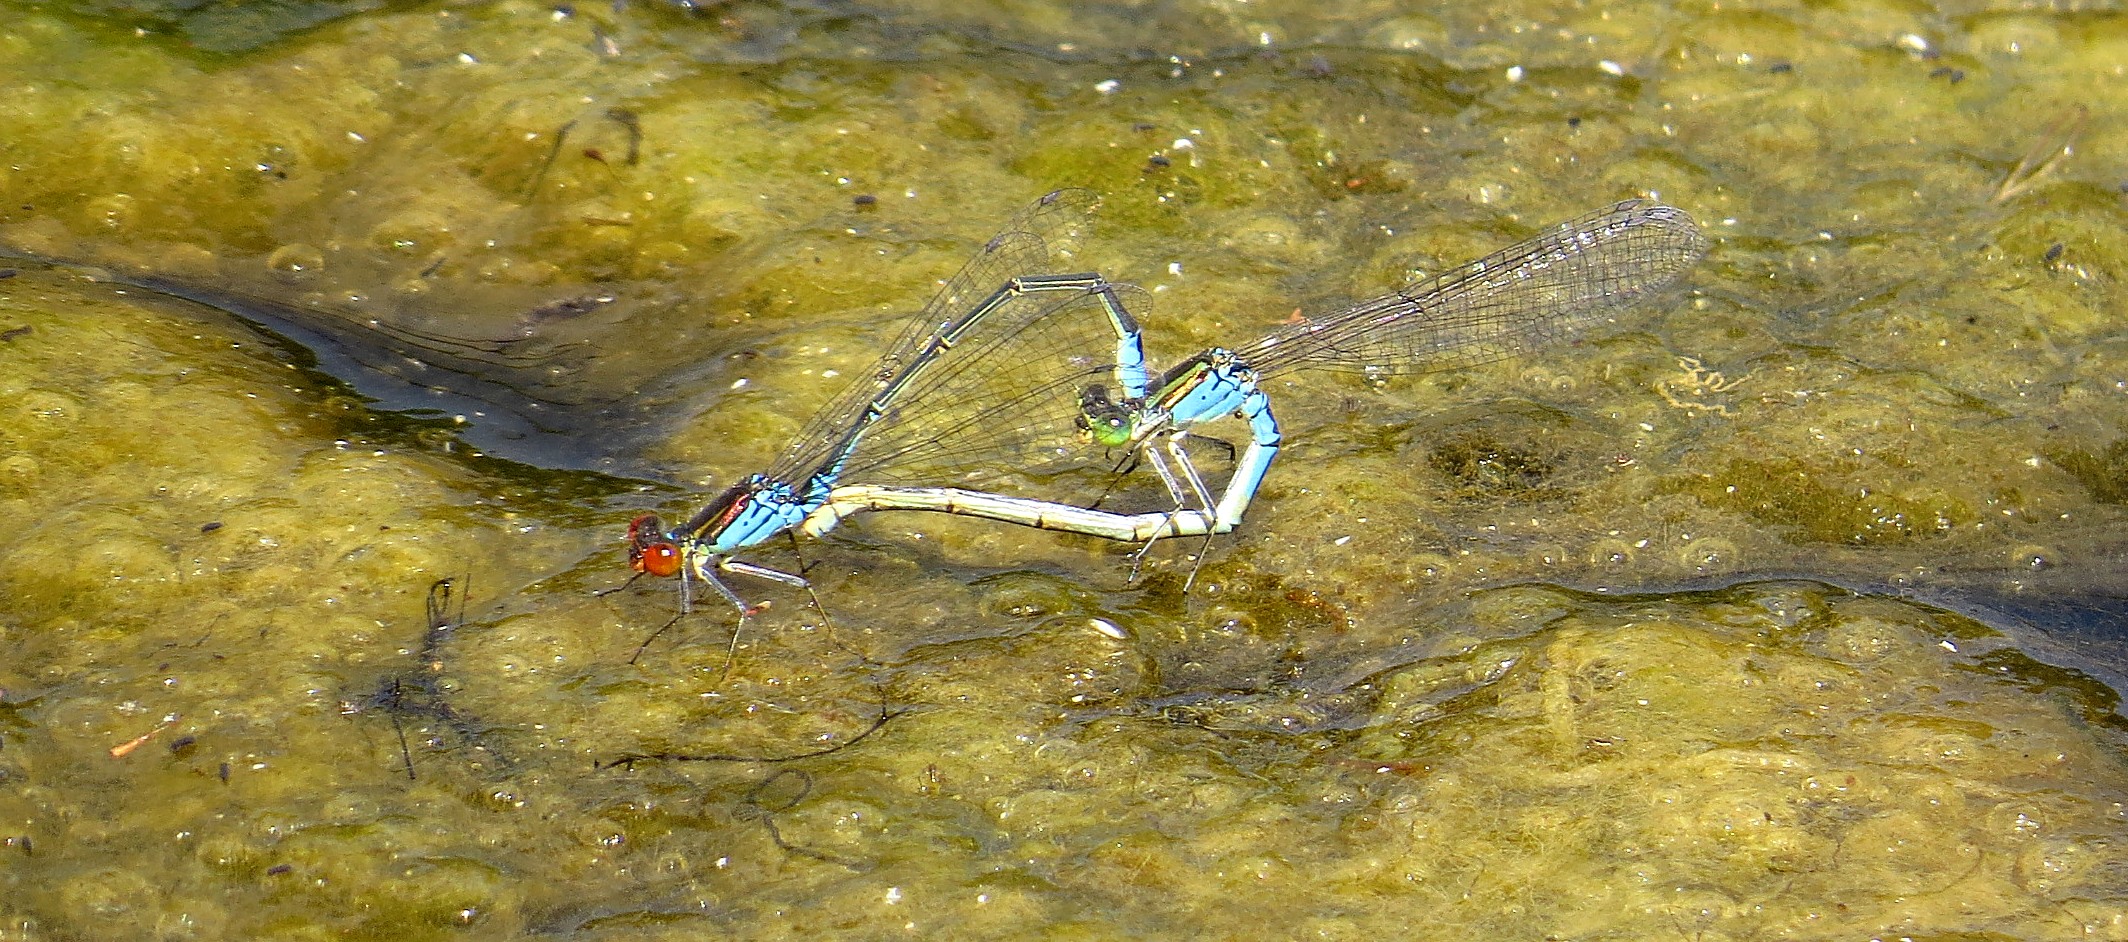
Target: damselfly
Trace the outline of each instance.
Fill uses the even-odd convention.
[[[630,526],[630,561],[637,574],[682,577],[682,613],[690,609],[696,580],[712,587],[746,616],[754,609],[716,576],[720,569],[803,587],[803,577],[740,561],[732,557],[809,521],[807,533],[822,533],[846,514],[816,515],[845,476],[880,485],[988,485],[999,472],[1037,472],[1046,464],[1082,461],[1076,390],[1105,381],[1142,396],[1148,388],[1136,323],[1122,300],[1128,290],[1077,268],[1076,247],[1099,200],[1086,190],[1060,190],[1044,196],[993,237],[908,325],[875,366],[819,412],[771,467],[734,484],[683,524],[669,529],[654,515],[639,516]]]
[[[1163,513],[1120,514],[950,488],[910,488],[860,483],[837,488],[806,524],[807,532],[823,530],[845,515],[864,510],[931,510],[1148,543],[1164,536],[1224,534],[1240,524],[1283,440],[1260,380],[1285,371],[1312,368],[1362,372],[1372,377],[1458,369],[1510,357],[1573,335],[1669,288],[1704,255],[1707,242],[1686,212],[1647,200],[1629,200],[1575,220],[1558,224],[1523,242],[1407,286],[1400,291],[1281,329],[1246,347],[1210,349],[1180,362],[1143,393],[1124,382],[1118,397],[1097,381],[1077,389],[1077,427],[1096,442],[1142,455],[1163,480],[1176,509]],[[1216,501],[1182,446],[1193,425],[1232,414],[1249,422],[1252,436]]]

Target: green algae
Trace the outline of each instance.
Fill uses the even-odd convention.
[[[1922,540],[1973,522],[1974,510],[1956,501],[1930,501],[1874,492],[1869,486],[1842,485],[1857,469],[1852,462],[1807,463],[1792,459],[1753,461],[1738,459],[1713,473],[1671,486],[1674,491],[1694,495],[1703,505],[1745,514],[1762,525],[1778,528],[1801,541],[1879,545]]]
[[[887,315],[914,307],[1014,206],[1057,184],[1093,185],[1108,198],[1091,264],[1153,291],[1143,318],[1164,361],[1461,261],[1606,201],[1651,191],[1694,212],[1718,243],[1689,296],[1570,346],[1491,369],[1377,385],[1335,375],[1276,378],[1289,445],[1237,535],[1156,546],[1132,583],[1126,547],[975,522],[881,515],[759,563],[807,570],[818,596],[742,583],[769,606],[736,639],[724,610],[675,624],[669,592],[615,587],[632,512],[691,513],[684,488],[468,456],[449,419],[393,417],[220,316],[29,267],[0,284],[0,938],[932,936],[959,937],[2103,937],[2120,932],[2128,825],[2117,694],[2038,643],[1870,586],[2103,597],[2128,543],[2111,485],[2124,401],[2117,179],[2071,158],[1994,203],[1998,182],[2082,98],[2081,156],[2119,149],[2110,66],[2123,53],[2117,13],[1974,10],[1952,18],[1887,6],[1405,8],[1390,3],[1017,6],[1015,17],[961,4],[574,8],[507,3],[392,10],[173,43],[185,9],[95,23],[25,3],[6,7],[0,244],[453,335],[591,343],[591,358],[535,361],[525,390],[593,404],[569,432],[616,442],[614,472],[713,488],[764,464],[818,401],[870,361]],[[461,623],[431,627],[422,594],[448,575],[473,598]],[[1813,576],[1705,592],[1624,594],[1766,570]],[[728,758],[600,766],[642,752]]]
[[[2128,440],[2117,440],[2109,443],[2096,453],[2080,450],[2049,455],[2050,460],[2074,477],[2089,490],[2092,499],[2101,503],[2116,504],[2128,503]]]

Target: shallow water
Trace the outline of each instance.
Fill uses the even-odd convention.
[[[884,4],[244,6],[71,10],[0,0],[1,244],[0,403],[0,939],[316,937],[991,937],[2128,938],[2127,604],[2128,384],[2121,146],[2128,25],[2111,10],[1793,5],[1691,10],[1517,6],[1422,14],[1394,4]],[[1288,444],[1242,530],[1212,542],[1174,540],[1128,581],[1128,546],[928,515],[876,515],[802,547],[819,597],[764,583],[727,677],[728,613],[709,610],[637,649],[674,608],[669,588],[618,585],[627,520],[646,508],[675,516],[773,457],[783,441],[1015,207],[1060,184],[1104,194],[1096,268],[1149,290],[1148,344],[1168,361],[1436,271],[1613,200],[1648,194],[1693,212],[1715,244],[1686,293],[1566,347],[1483,369],[1383,383],[1303,372],[1274,383]],[[458,594],[431,620],[429,585],[448,576]]]

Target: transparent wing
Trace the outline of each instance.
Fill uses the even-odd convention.
[[[1402,290],[1278,332],[1239,352],[1244,362],[1264,373],[1301,368],[1325,368],[1385,374],[1425,373],[1507,358],[1571,335],[1674,283],[1704,255],[1707,243],[1692,219],[1681,210],[1644,200],[1632,200],[1551,228],[1534,238],[1411,285]]]
[[[1085,440],[1078,427],[1081,391],[1098,384],[1117,394],[1118,340],[1128,332],[1135,347],[1136,324],[1128,309],[1145,307],[1144,293],[1131,288],[1103,288],[1056,294],[1033,293],[1011,298],[969,329],[937,363],[914,382],[858,444],[845,477],[855,483],[963,487],[1011,492],[1030,481],[1048,480],[1069,470],[1112,463],[1105,450]]]
[[[1014,276],[1057,273],[1076,270],[1071,264],[1078,246],[1090,233],[1092,216],[1100,201],[1096,194],[1079,188],[1050,192],[1020,212],[997,235],[991,238],[904,328],[879,361],[849,385],[811,419],[768,473],[779,480],[799,481],[836,457],[880,417],[872,407],[912,366],[922,351],[930,349],[937,335]]]

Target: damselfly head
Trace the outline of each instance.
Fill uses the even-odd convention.
[[[1095,383],[1084,388],[1079,395],[1079,412],[1074,421],[1084,438],[1106,448],[1122,447],[1131,441],[1134,427],[1133,410],[1111,399],[1105,386]]]
[[[661,518],[652,514],[645,514],[634,519],[629,526],[629,556],[631,568],[635,571],[662,578],[678,575],[681,567],[683,555],[680,549],[666,533]]]

